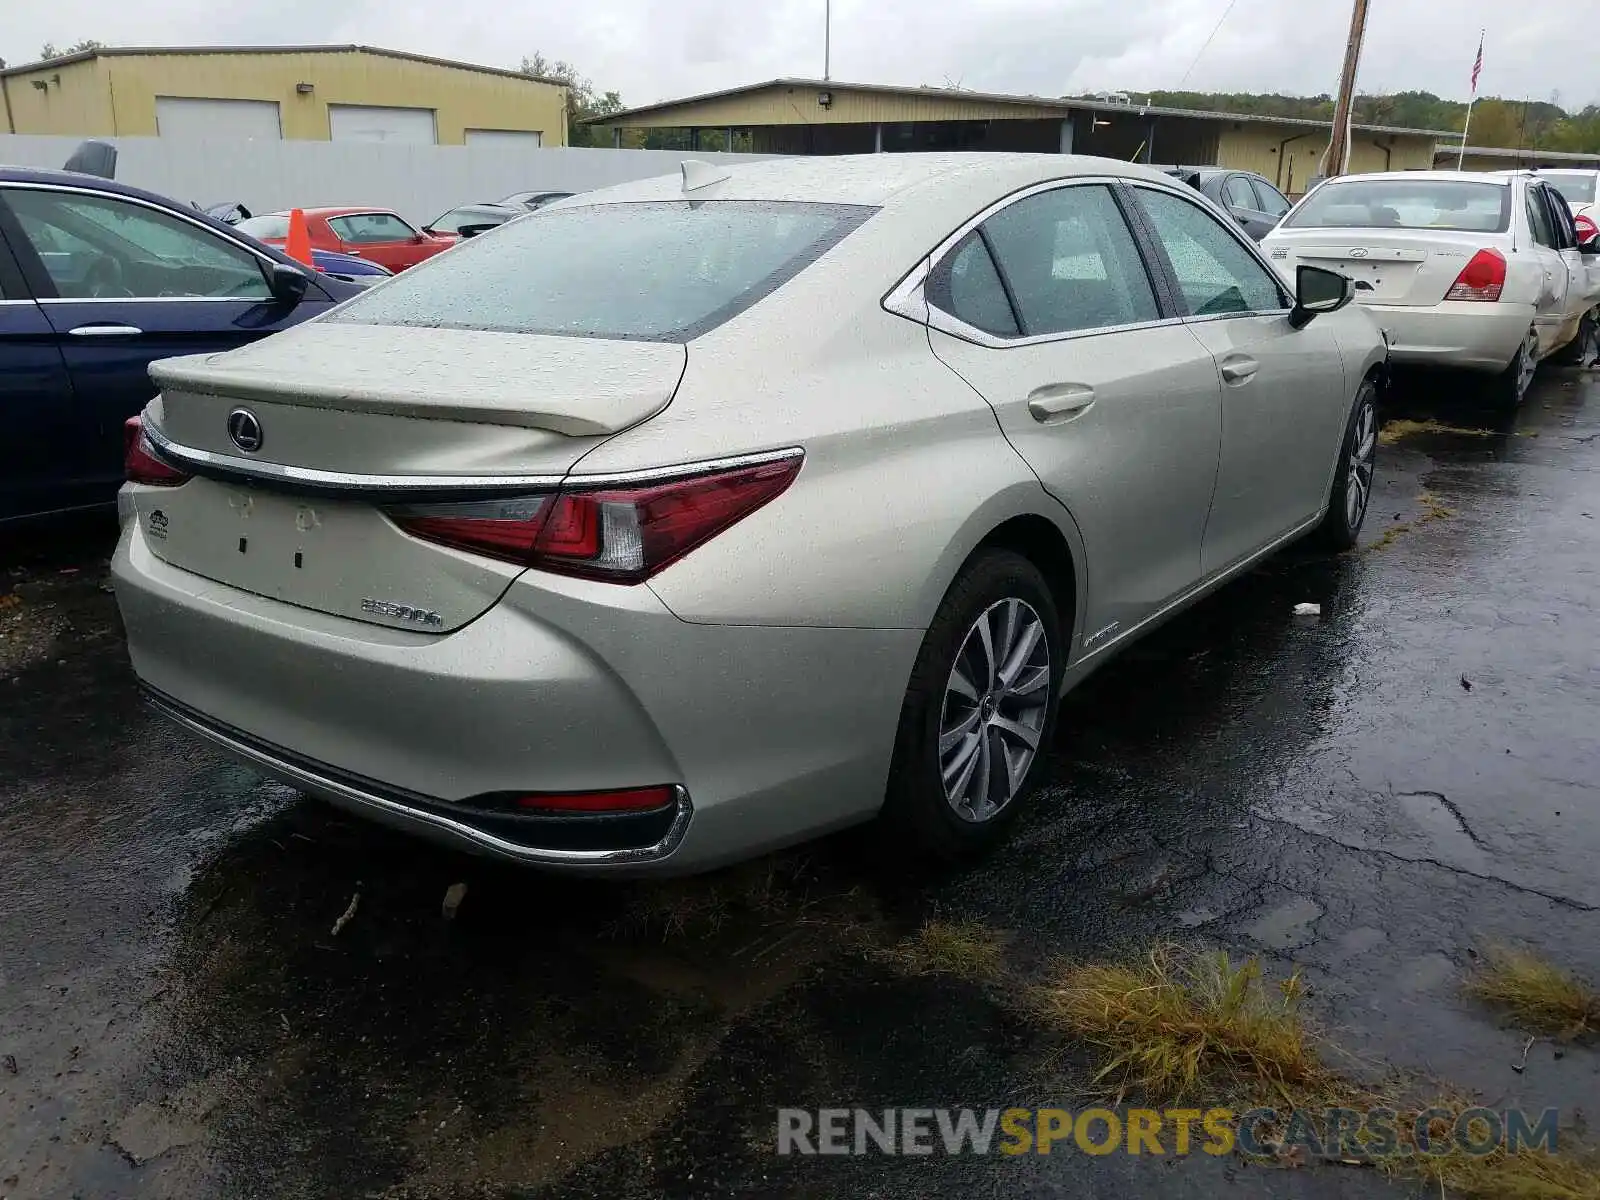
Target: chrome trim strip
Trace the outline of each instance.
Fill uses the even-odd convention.
[[[367,810],[416,829],[419,833],[435,835],[504,860],[533,865],[566,866],[617,866],[650,863],[667,858],[685,838],[692,814],[692,805],[685,789],[676,785],[676,810],[672,824],[661,840],[651,846],[620,850],[556,850],[525,847],[439,814],[411,806],[315,772],[242,741],[184,709],[149,688],[141,688],[144,701],[163,716],[286,782],[304,787],[360,811]]]
[[[145,422],[143,429],[156,452],[174,465],[204,472],[231,474],[268,483],[286,484],[333,491],[366,491],[391,493],[500,492],[560,487],[582,489],[664,481],[710,472],[763,465],[804,455],[804,449],[797,447],[617,473],[586,475],[383,475],[331,471],[265,462],[184,446],[169,440],[153,423]]]

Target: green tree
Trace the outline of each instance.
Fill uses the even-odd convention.
[[[58,48],[52,43],[47,42],[40,48],[40,60],[47,60],[101,48],[105,44],[95,39],[86,39],[63,48]]]
[[[606,116],[623,110],[625,106],[618,91],[599,92],[589,78],[581,74],[576,66],[564,60],[549,60],[537,50],[532,56],[524,58],[519,69],[523,74],[562,83],[568,88],[568,144],[572,146],[611,145],[609,131],[597,131],[583,123],[589,118]]]

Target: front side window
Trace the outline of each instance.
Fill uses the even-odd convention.
[[[663,201],[547,209],[506,224],[491,238],[471,239],[347,303],[327,319],[360,324],[415,326],[671,342],[685,342],[731,319],[799,273],[878,210],[872,207],[798,202],[722,201]]]
[[[1224,196],[1229,207],[1248,210],[1256,209],[1257,201],[1248,178],[1242,175],[1233,175],[1228,178],[1224,190]]]
[[[1277,311],[1289,306],[1274,276],[1217,219],[1197,205],[1166,192],[1141,187],[1136,190],[1151,221],[1157,239],[1165,251],[1190,314],[1205,315]]]
[[[1270,217],[1279,218],[1289,211],[1293,204],[1274,187],[1261,178],[1256,178],[1252,181],[1259,200],[1259,210]]]
[[[205,229],[164,212],[120,199],[68,192],[28,189],[6,189],[5,198],[61,299],[199,297],[266,299],[272,295],[259,261],[253,254]]]
[[[1059,188],[1025,197],[990,217],[982,227],[1010,291],[1024,336],[1114,327],[1155,320],[1160,314],[1149,276],[1129,228],[1109,189],[1101,184]]]
[[[1427,178],[1387,178],[1328,181],[1315,189],[1285,223],[1288,228],[1392,228],[1433,229],[1470,232],[1505,232],[1509,226],[1511,189],[1506,183]]]
[[[349,244],[372,244],[410,241],[418,236],[417,231],[396,215],[389,213],[364,213],[332,218],[327,222],[342,242]]]

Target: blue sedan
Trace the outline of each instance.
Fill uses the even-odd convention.
[[[0,167],[0,417],[7,434],[0,438],[0,522],[113,503],[123,476],[123,425],[155,395],[146,370],[154,359],[227,350],[307,320],[362,290],[358,284],[310,269],[189,206],[107,179],[77,173]]]

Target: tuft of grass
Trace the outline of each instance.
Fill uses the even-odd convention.
[[[1490,948],[1483,967],[1466,985],[1470,994],[1509,1013],[1518,1024],[1534,1032],[1570,1039],[1600,1032],[1600,991],[1531,953],[1506,947]]]
[[[1254,1093],[1264,1086],[1279,1095],[1321,1084],[1326,1077],[1298,1011],[1302,989],[1298,972],[1269,989],[1254,958],[1236,964],[1224,952],[1196,955],[1172,946],[1159,946],[1138,962],[1127,964],[1064,964],[1033,993],[1033,1008],[1047,1023],[1100,1049],[1106,1057],[1095,1082],[1115,1081],[1120,1093],[1135,1085],[1155,1100],[1176,1099],[1192,1091],[1202,1081],[1222,1080]]]
[[[1484,428],[1469,428],[1453,426],[1434,420],[1393,419],[1384,424],[1378,435],[1380,445],[1394,445],[1405,437],[1421,433],[1479,437],[1496,437],[1496,431]]]
[[[1417,1160],[1422,1178],[1465,1200],[1596,1200],[1600,1195],[1600,1161],[1592,1154],[1552,1154],[1528,1149],[1513,1155],[1500,1150],[1482,1158],[1456,1154],[1441,1158]]]
[[[931,919],[914,934],[895,945],[879,951],[876,956],[910,975],[947,975],[974,982],[993,982],[1005,973],[1005,953],[1010,940],[1008,934],[973,921],[949,922]]]

